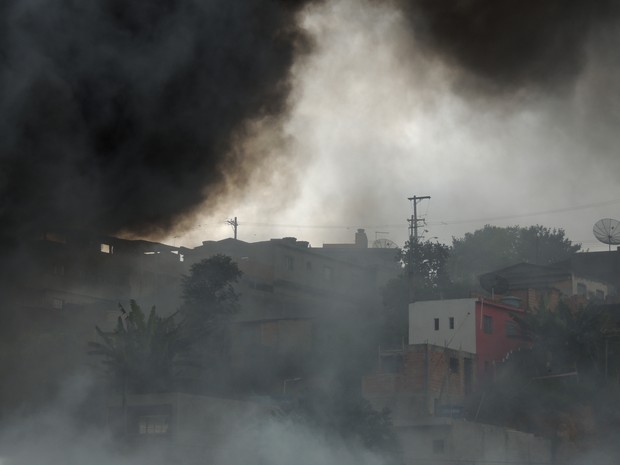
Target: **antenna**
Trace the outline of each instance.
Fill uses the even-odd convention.
[[[397,244],[392,241],[392,240],[385,238],[378,238],[373,242],[372,247],[375,248],[398,248]]]
[[[595,223],[593,227],[593,233],[597,240],[609,246],[609,250],[611,250],[611,245],[616,245],[620,244],[620,221],[609,218],[603,218]]]

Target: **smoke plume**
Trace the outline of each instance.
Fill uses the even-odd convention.
[[[619,11],[617,1],[605,0],[594,2],[583,0],[564,1],[560,0],[509,0],[505,1],[473,0],[422,0],[404,1],[399,2],[411,23],[418,43],[432,53],[437,54],[453,66],[465,72],[466,81],[474,79],[469,84],[483,85],[485,91],[499,92],[532,89],[553,92],[572,84],[584,69],[586,62],[586,47],[593,34],[599,29],[609,25],[617,18]]]
[[[243,133],[245,122],[280,115],[286,111],[289,88],[289,70],[296,54],[308,45],[294,18],[305,2],[277,0],[211,1],[189,0],[122,1],[118,0],[9,0],[0,4],[0,218],[5,238],[59,228],[87,228],[110,233],[123,229],[139,233],[166,231],[210,197],[229,171],[251,168],[232,165],[227,155]]]

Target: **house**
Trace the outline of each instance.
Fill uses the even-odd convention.
[[[519,325],[513,318],[525,313],[524,309],[510,304],[479,298],[467,298],[417,302],[410,304],[409,313],[409,343],[414,345],[419,344],[429,344],[454,350],[463,351],[473,354],[477,365],[477,375],[480,379],[493,374],[495,364],[503,360],[510,352],[519,348],[529,346],[530,342],[524,338]]]
[[[389,409],[395,430],[403,451],[404,464],[428,465],[439,463],[551,463],[551,441],[505,427],[477,423],[475,411],[465,412],[466,402],[483,378],[493,374],[495,365],[507,357],[513,350],[529,345],[529,341],[521,336],[520,328],[512,317],[525,313],[523,309],[505,303],[476,298],[418,302],[409,305],[409,343],[398,349],[379,349],[376,370],[362,379],[362,393],[375,409]]]
[[[476,359],[474,354],[461,350],[456,350],[442,346],[424,343],[407,345],[398,350],[380,350],[378,364],[375,372],[362,378],[362,395],[377,410],[389,409],[392,413],[392,420],[395,426],[406,426],[419,419],[431,416],[462,417],[465,398],[471,391],[475,382]]]
[[[400,275],[403,271],[400,261],[400,249],[396,248],[395,244],[389,241],[375,240],[373,247],[368,247],[368,239],[364,229],[358,229],[355,235],[355,243],[324,243],[323,247],[312,249],[318,253],[330,257],[337,258],[363,266],[369,270],[372,276],[376,288],[380,289],[392,279]],[[376,245],[385,245],[385,247],[379,247]]]
[[[240,296],[240,312],[236,317],[233,332],[233,363],[235,372],[251,374],[253,379],[245,380],[261,392],[281,391],[282,379],[308,376],[301,371],[307,366],[307,357],[325,340],[334,337],[320,333],[322,328],[344,325],[355,331],[361,320],[364,310],[381,308],[381,287],[385,279],[397,276],[400,269],[393,248],[388,254],[371,252],[360,238],[362,233],[357,232],[357,244],[343,244],[329,248],[313,248],[307,242],[291,237],[251,243],[233,239],[218,241],[205,241],[202,245],[192,249],[181,249],[187,266],[217,254],[229,255],[238,265],[243,274],[236,288]]]
[[[416,302],[409,306],[409,344],[393,350],[380,349],[376,371],[363,378],[362,387],[364,397],[377,409],[388,408],[395,414],[395,424],[406,424],[412,419],[431,415],[438,416],[462,417],[464,401],[480,381],[494,374],[495,364],[500,362],[516,349],[529,346],[531,342],[523,337],[520,326],[513,318],[524,313],[523,309],[504,303],[477,298],[458,299]]]
[[[176,248],[149,241],[122,239],[86,231],[57,231],[43,234],[23,241],[19,250],[11,258],[11,275],[4,280],[1,306],[3,311],[2,363],[0,369],[3,379],[12,379],[11,383],[3,383],[0,387],[0,411],[18,408],[24,403],[31,405],[43,403],[59,389],[67,375],[95,361],[88,355],[87,343],[97,339],[96,325],[105,330],[113,328],[119,315],[119,303],[127,304],[130,299],[136,299],[145,309],[156,304],[160,313],[173,313],[179,306],[179,279],[184,269],[183,261]]]
[[[590,301],[602,302],[615,292],[614,288],[607,279],[605,275],[594,273],[592,269],[577,264],[581,264],[583,260],[575,258],[583,254],[575,254],[573,259],[558,263],[551,266],[545,266],[526,263],[521,263],[480,275],[480,280],[484,288],[493,295],[510,295],[521,299],[522,307],[527,311],[534,311],[542,305],[546,305],[552,309],[556,308],[560,301],[566,298],[571,298],[573,306],[584,305]]]
[[[160,310],[172,312],[178,308],[179,302],[178,284],[184,268],[183,259],[177,248],[154,242],[139,240],[129,240],[83,231],[65,231],[44,234],[28,243],[20,271],[19,287],[16,305],[23,309],[45,309],[57,312],[67,306],[117,311],[119,301],[127,303],[132,298],[145,306],[159,305]]]

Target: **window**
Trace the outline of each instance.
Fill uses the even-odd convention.
[[[434,329],[435,331],[439,330],[439,318],[435,318],[434,321]]]
[[[454,317],[450,317],[449,320],[449,327],[450,329],[454,329]]]
[[[289,256],[286,256],[285,258],[286,270],[289,271],[293,271],[294,269],[294,261],[293,257]]]
[[[582,296],[587,296],[587,287],[585,284],[581,283],[577,283],[577,295]]]
[[[403,370],[403,359],[402,355],[390,355],[388,356],[382,356],[381,360],[382,373],[401,373]]]
[[[156,435],[167,434],[169,429],[169,419],[168,415],[145,415],[140,417],[139,418],[139,434],[144,435]]]
[[[63,299],[57,298],[53,298],[52,303],[52,307],[59,310],[63,309],[64,305],[64,303]]]
[[[444,440],[442,439],[435,439],[432,444],[434,453],[443,453],[445,448]]]
[[[519,327],[517,323],[513,321],[506,321],[505,326],[505,332],[506,336],[511,337],[518,337],[519,335]]]
[[[450,372],[456,374],[459,372],[459,362],[458,358],[451,357],[449,361],[449,364]]]
[[[102,253],[111,254],[113,253],[113,246],[109,244],[103,243],[101,243],[100,246],[100,250]]]
[[[324,266],[323,269],[323,275],[325,280],[331,280],[333,275],[333,270],[332,268],[328,266]]]
[[[493,320],[491,316],[489,316],[485,315],[484,317],[483,315],[483,331],[488,334],[492,334],[493,330]]]
[[[53,265],[53,274],[56,275],[60,276],[64,276],[65,272],[64,265],[62,264],[57,263]]]

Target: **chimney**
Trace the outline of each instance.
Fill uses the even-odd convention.
[[[355,246],[359,248],[368,248],[368,239],[364,229],[358,229],[355,235]]]

